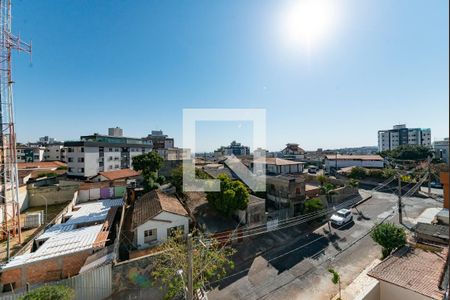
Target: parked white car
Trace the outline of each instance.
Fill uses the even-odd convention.
[[[352,221],[353,220],[353,216],[351,210],[347,209],[341,209],[332,215],[330,219],[331,223],[339,226],[343,225]]]

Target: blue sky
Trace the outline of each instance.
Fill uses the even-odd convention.
[[[128,136],[144,136],[153,129],[162,129],[181,146],[183,108],[265,108],[267,116],[267,145],[270,150],[281,150],[286,142],[296,142],[306,149],[377,145],[377,130],[389,128],[398,123],[405,123],[411,127],[430,127],[434,138],[448,137],[449,120],[448,1],[376,0],[344,0],[335,2],[333,20],[317,43],[311,48],[288,43],[280,25],[294,1],[278,0],[215,1],[59,0],[14,0],[13,5],[13,32],[33,41],[32,66],[27,55],[14,55],[16,129],[19,142],[34,141],[40,136],[49,135],[61,140],[78,139],[80,135],[96,132],[106,133],[108,127],[120,125]],[[198,150],[211,150],[234,139],[249,144],[251,140],[249,126],[231,122],[221,126],[200,124]]]

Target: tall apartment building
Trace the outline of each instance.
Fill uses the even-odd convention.
[[[108,128],[108,135],[111,136],[118,137],[122,137],[123,135],[123,129],[119,127],[114,127],[116,128]]]
[[[407,128],[405,124],[393,126],[393,129],[386,130],[382,130],[378,131],[378,147],[379,151],[392,150],[396,148],[401,145],[421,145],[431,147],[431,129],[427,128],[426,129],[416,128]]]
[[[70,176],[87,177],[92,177],[103,171],[109,171],[130,168],[132,168],[132,157],[152,151],[152,142],[138,138],[123,137],[94,134],[95,135],[81,136],[80,141],[73,141],[65,142],[64,145],[67,149],[67,160],[68,170],[67,174]]]
[[[222,146],[214,152],[214,157],[219,158],[225,156],[232,156],[230,155],[241,156],[250,155],[250,148],[247,146],[242,145],[242,144],[235,141],[232,141],[230,145],[228,146]]]
[[[174,140],[173,138],[169,138],[168,135],[163,134],[163,130],[152,130],[151,134],[150,134],[142,139],[148,141],[153,145],[153,149],[157,150],[160,149],[165,149],[174,148]]]

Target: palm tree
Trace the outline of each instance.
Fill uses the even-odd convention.
[[[358,187],[359,185],[359,181],[354,179],[350,179],[347,184],[348,186],[353,187]]]
[[[328,202],[331,202],[331,197],[334,193],[335,195],[335,190],[334,192],[335,187],[334,185],[330,183],[327,183],[322,186],[321,186],[320,190],[322,194],[326,195],[326,198]]]
[[[320,184],[320,186],[323,186],[326,181],[327,183],[328,179],[325,175],[321,174],[322,175],[318,175],[316,178]]]

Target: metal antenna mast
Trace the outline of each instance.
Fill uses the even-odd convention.
[[[20,38],[13,35],[11,31],[11,0],[0,0],[0,122],[1,126],[0,139],[0,195],[1,211],[0,218],[2,221],[2,232],[9,240],[9,234],[18,235],[20,244],[22,242],[20,220],[20,212],[18,192],[19,187],[17,165],[16,139],[14,125],[13,86],[11,67],[12,50],[22,51],[31,54],[31,44],[24,43]]]

